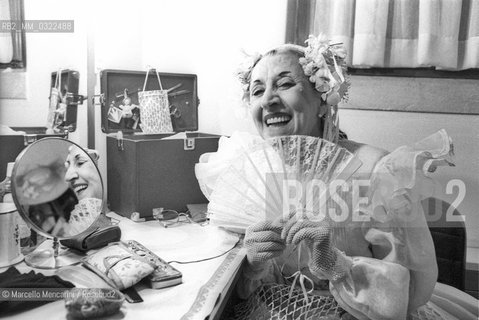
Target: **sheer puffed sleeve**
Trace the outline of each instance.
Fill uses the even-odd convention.
[[[369,246],[372,257],[342,255],[342,259],[348,262],[349,270],[338,280],[330,281],[330,290],[338,302],[350,313],[359,319],[406,319],[407,314],[424,304],[430,299],[437,279],[437,266],[434,247],[421,204],[421,200],[431,196],[434,189],[434,182],[429,176],[439,165],[452,165],[449,158],[453,153],[451,141],[445,131],[442,130],[413,145],[400,147],[378,161],[370,178],[369,201],[361,210],[368,213],[369,220],[362,223],[362,233]]]
[[[230,137],[222,136],[219,140],[217,152],[213,152],[202,154],[199,159],[199,161],[195,166],[195,174],[201,190],[207,199],[210,199],[210,196],[215,187],[216,181],[221,174],[231,165],[232,161],[235,161],[240,153],[253,145],[261,142],[262,138],[258,136],[243,132],[234,132]]]

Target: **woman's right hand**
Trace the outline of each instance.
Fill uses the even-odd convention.
[[[286,246],[284,241],[281,237],[282,225],[279,223],[263,221],[252,225],[247,228],[244,241],[247,252],[247,256],[248,262],[252,265],[259,265],[269,260],[281,255]]]

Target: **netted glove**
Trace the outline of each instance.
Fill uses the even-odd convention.
[[[247,228],[244,243],[247,250],[247,257],[248,261],[252,266],[256,266],[276,257],[280,256],[285,248],[284,240],[281,237],[281,232],[282,226],[276,223],[264,221],[254,224]]]
[[[323,222],[317,222],[306,220],[301,220],[291,219],[285,223],[281,236],[285,241],[286,244],[298,245],[303,239],[309,247],[311,259],[309,263],[309,268],[312,273],[322,278],[326,278],[331,281],[335,281],[340,279],[346,275],[350,269],[352,261],[331,244],[331,231],[329,225]]]

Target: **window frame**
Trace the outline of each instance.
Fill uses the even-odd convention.
[[[21,59],[19,60],[13,60],[8,63],[0,63],[0,70],[9,68],[16,69],[26,69],[26,39],[25,32],[22,27],[20,31],[12,31],[13,41],[19,41],[21,45],[21,55],[20,53]],[[8,0],[11,2],[17,2],[20,10],[19,9],[18,15],[14,17],[12,15],[11,20],[25,22],[24,5],[24,0]]]

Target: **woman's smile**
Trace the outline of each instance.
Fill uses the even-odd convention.
[[[268,114],[264,116],[264,122],[268,127],[272,126],[276,127],[277,126],[283,126],[289,123],[292,118],[291,115],[284,113],[274,113],[272,114]]]
[[[88,184],[84,183],[74,183],[71,185],[73,189],[77,195],[78,196],[80,196],[82,192],[88,188]]]

